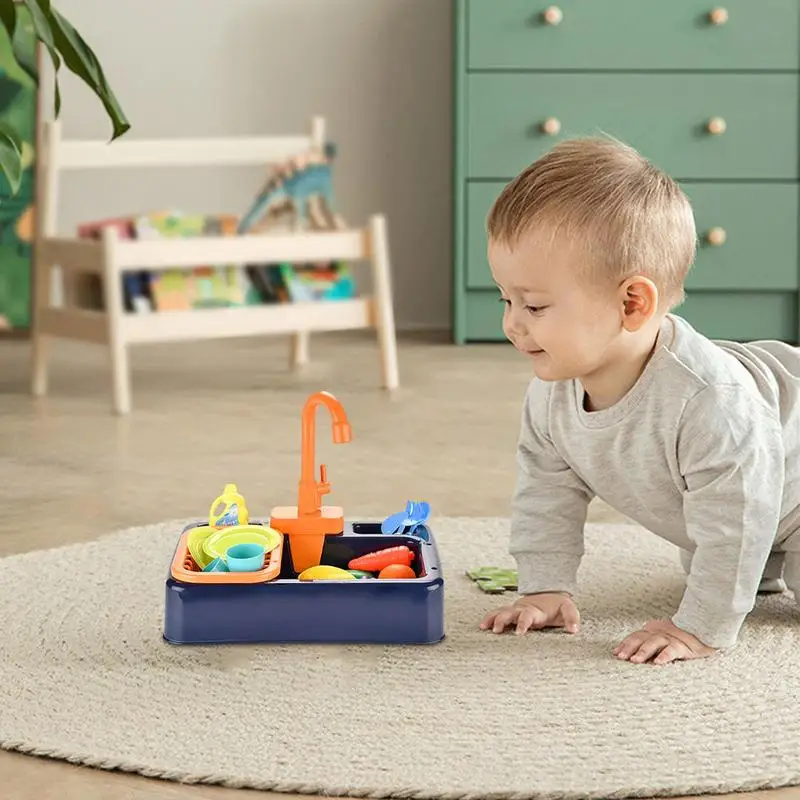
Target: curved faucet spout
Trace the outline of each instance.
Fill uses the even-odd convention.
[[[333,438],[333,442],[338,444],[351,442],[352,434],[350,426],[348,422],[334,422],[332,430]]]
[[[309,396],[302,411],[301,476],[298,497],[298,516],[306,515],[319,516],[322,496],[330,491],[330,485],[327,480],[325,464],[320,466],[321,480],[317,483],[315,475],[315,422],[316,410],[319,405],[325,406],[332,417],[332,441],[337,444],[350,442],[353,434],[343,406],[330,392],[322,391]]]

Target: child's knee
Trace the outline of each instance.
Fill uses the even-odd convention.
[[[762,593],[782,593],[789,585],[789,576],[784,574],[788,567],[788,559],[791,554],[775,551],[768,556],[758,590]],[[689,574],[694,553],[680,548],[679,552],[680,562],[685,573]],[[794,554],[796,561],[795,585],[800,591],[800,551]],[[800,592],[796,591],[798,602],[800,602]]]
[[[800,603],[800,552],[788,552],[785,557],[784,568],[784,579],[788,589],[794,593],[796,602]]]
[[[778,551],[772,551],[768,557],[763,574],[764,579],[780,580],[783,576],[785,557],[785,553]]]
[[[785,553],[778,551],[772,551],[768,557],[759,587],[759,592],[764,593],[783,593],[787,588],[785,579],[783,577],[785,566]]]
[[[782,544],[784,559],[784,579],[788,589],[794,593],[796,602],[800,604],[800,532],[795,532],[785,540]]]

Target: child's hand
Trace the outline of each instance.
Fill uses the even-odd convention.
[[[613,652],[618,658],[636,663],[644,663],[651,660],[653,664],[663,664],[678,660],[687,660],[708,657],[717,651],[713,648],[709,647],[691,634],[677,627],[670,620],[651,620],[646,623],[641,630],[634,632],[615,648]]]
[[[512,604],[501,607],[489,613],[480,624],[480,628],[484,630],[492,629],[493,633],[503,633],[508,626],[516,626],[516,634],[521,635],[532,629],[539,629],[547,627],[565,627],[569,633],[577,633],[580,623],[579,612],[570,595],[562,593],[544,593],[524,596]]]

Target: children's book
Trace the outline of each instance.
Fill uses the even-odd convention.
[[[290,298],[294,302],[309,302],[321,300],[334,300],[349,299],[356,296],[356,287],[349,265],[338,262],[296,265],[285,264],[281,265],[282,278]]]
[[[147,313],[153,310],[153,303],[149,288],[149,274],[145,271],[128,271],[122,275],[124,305],[127,311],[138,313]],[[115,228],[120,239],[132,239],[135,234],[132,217],[120,217],[89,222],[78,225],[77,232],[80,238],[101,239],[103,229],[111,227]],[[104,306],[102,279],[97,275],[80,276],[76,286],[77,302],[80,307],[101,310]]]
[[[202,235],[204,222],[201,216],[187,216],[175,211],[149,213],[136,217],[133,222],[136,239],[147,240]],[[191,305],[187,277],[187,270],[176,268],[164,270],[152,271],[150,278],[150,288],[155,309],[159,311],[172,310],[189,310]]]
[[[187,275],[190,293],[190,303],[193,308],[206,308],[240,306],[246,304],[248,300],[247,294],[254,291],[247,280],[246,273],[236,265],[204,265],[193,268]],[[202,236],[235,236],[238,219],[233,215],[206,215],[203,220]]]
[[[155,271],[151,275],[151,291],[156,310],[186,310],[204,308],[239,306],[261,302],[244,269],[234,265],[199,265],[191,268],[179,268]],[[232,215],[185,214],[178,210],[162,213],[141,215],[134,220],[135,237],[142,239],[225,235],[236,235],[237,218]]]

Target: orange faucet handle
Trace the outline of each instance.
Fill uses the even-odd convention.
[[[321,482],[317,484],[317,489],[318,495],[321,495],[329,493],[331,489],[330,485],[327,480],[327,470],[326,465],[322,464],[320,466],[320,480]]]

